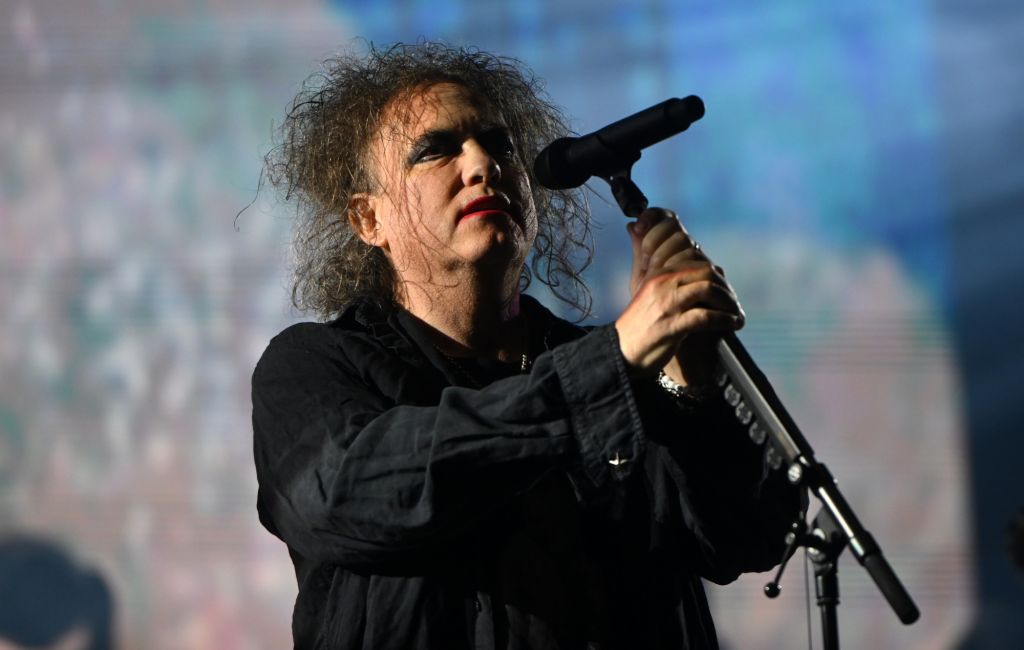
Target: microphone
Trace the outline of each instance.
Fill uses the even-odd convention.
[[[692,95],[682,99],[672,98],[616,122],[585,136],[560,138],[547,146],[537,156],[534,163],[535,177],[541,185],[550,189],[566,189],[580,186],[592,176],[607,177],[626,170],[639,159],[641,150],[685,130],[704,115],[704,104],[699,97]]]

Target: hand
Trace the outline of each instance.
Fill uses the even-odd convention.
[[[662,369],[677,382],[685,385],[710,382],[716,362],[715,344],[722,333],[742,328],[745,318],[734,292],[725,279],[723,270],[712,263],[683,228],[673,212],[651,207],[642,213],[636,222],[627,225],[633,247],[633,265],[630,283],[632,301],[615,324],[625,360],[635,374],[652,374]]]

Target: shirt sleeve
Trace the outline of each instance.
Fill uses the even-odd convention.
[[[805,505],[804,491],[788,483],[785,471],[771,469],[766,462],[763,447],[752,443],[745,428],[735,417],[733,408],[720,396],[715,396],[697,405],[680,409],[672,397],[651,382],[651,386],[637,387],[636,393],[648,439],[648,474],[663,474],[676,494],[656,496],[655,511],[670,507],[657,499],[679,499],[670,509],[679,513],[687,530],[689,559],[701,576],[719,584],[731,582],[744,572],[767,570],[778,564],[785,549],[785,536]]]
[[[255,369],[252,388],[255,461],[259,483],[258,507],[262,523],[304,558],[379,570],[445,543],[473,522],[525,490],[549,470],[575,466],[590,490],[598,491],[625,480],[633,464],[608,461],[636,458],[643,453],[644,435],[613,327],[605,326],[538,357],[530,373],[501,380],[479,390],[457,387],[443,388],[438,405],[422,406],[395,404],[392,396],[369,380],[368,361],[346,346],[345,333],[323,325],[305,324],[291,327],[273,340]]]

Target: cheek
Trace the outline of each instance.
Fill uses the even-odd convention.
[[[458,192],[459,186],[453,181],[441,170],[431,170],[432,172],[408,181],[405,186],[405,197],[404,203],[406,214],[407,223],[418,230],[431,230],[436,227],[450,208],[452,197]]]
[[[526,233],[531,244],[535,238],[538,228],[538,223],[536,206],[531,186],[525,176],[520,180],[518,191],[521,198],[522,212],[526,229]]]
[[[409,182],[397,189],[397,199],[389,206],[384,226],[393,258],[398,266],[404,267],[411,263],[419,264],[425,252],[436,248],[436,242],[441,241],[445,235],[440,219],[433,219],[432,215],[444,213],[444,206],[435,193],[431,195],[421,183]]]
[[[538,219],[532,195],[526,194],[524,201],[522,213],[523,215],[523,224],[525,228],[524,236],[528,247],[532,247],[538,231]]]

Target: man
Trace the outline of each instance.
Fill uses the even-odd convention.
[[[269,179],[298,201],[296,302],[331,322],[293,326],[272,340],[252,378],[260,521],[288,545],[300,585],[292,626],[297,648],[714,648],[717,644],[699,577],[728,583],[743,571],[768,569],[782,556],[784,534],[799,509],[799,495],[766,466],[712,386],[715,335],[741,327],[744,317],[732,289],[667,210],[650,209],[628,228],[633,244],[632,302],[614,324],[587,330],[557,318],[521,291],[536,275],[585,311],[588,297],[579,272],[589,255],[587,214],[578,193],[546,191],[532,181],[529,163],[541,145],[566,132],[560,118],[514,61],[427,43],[335,60],[297,98],[282,129],[283,141],[268,158]]]

